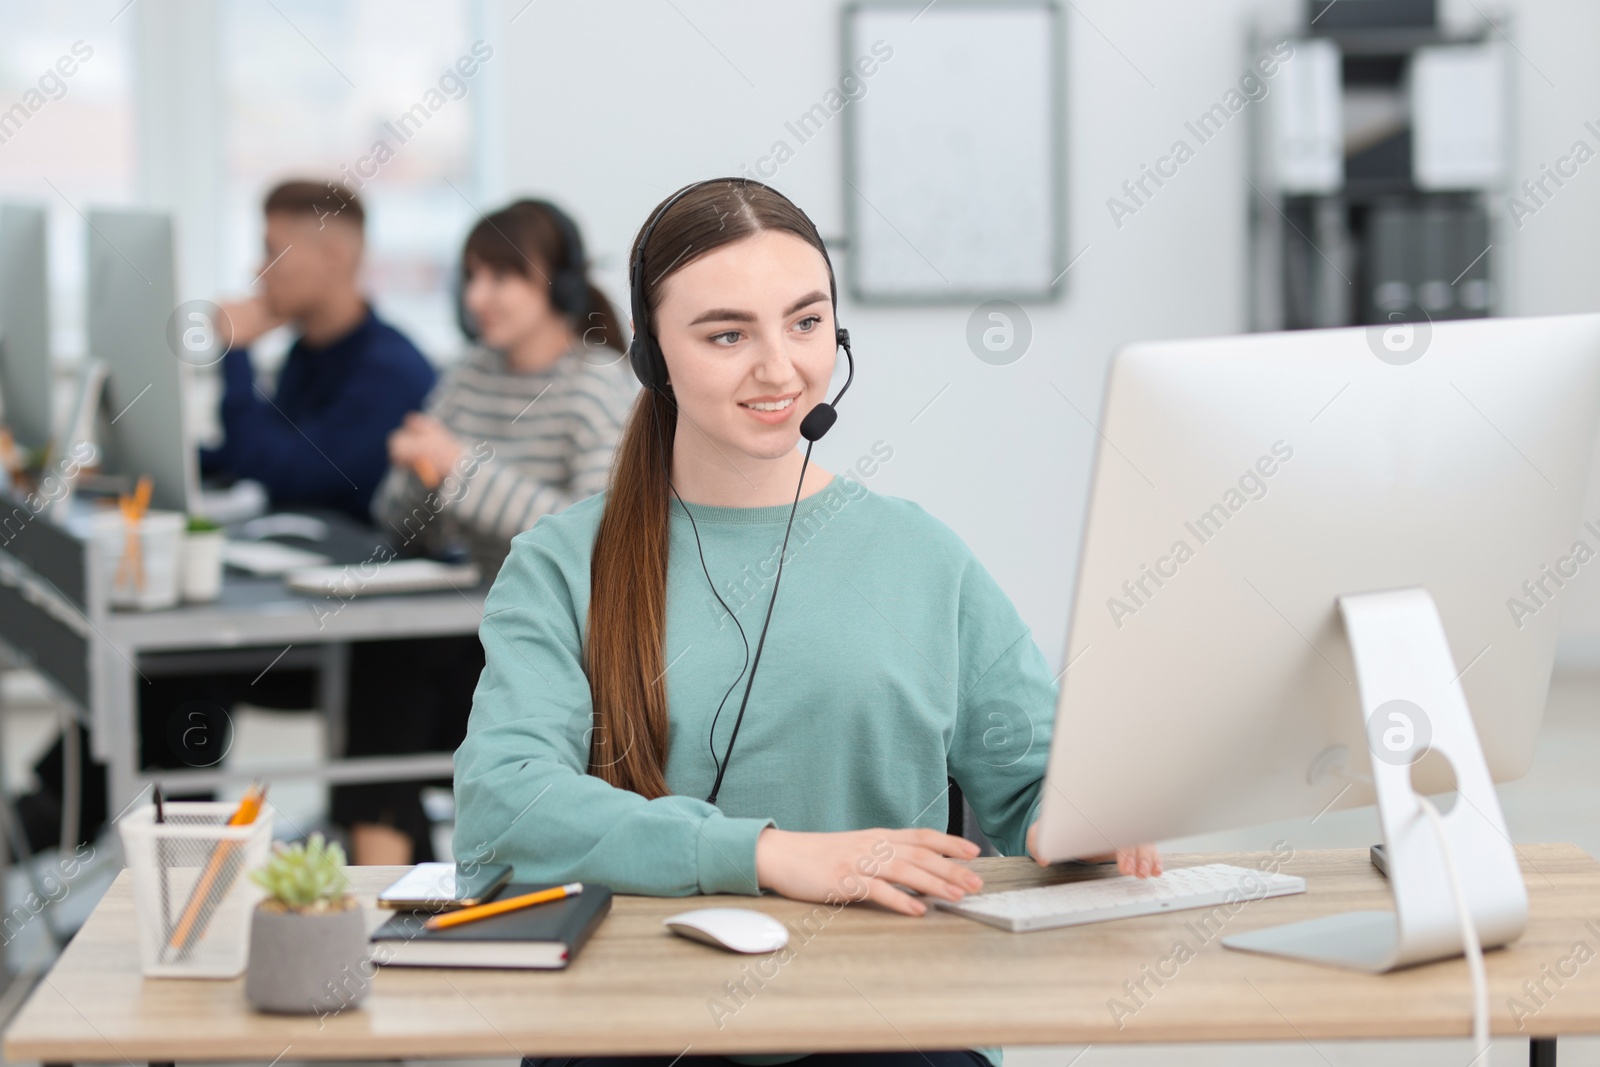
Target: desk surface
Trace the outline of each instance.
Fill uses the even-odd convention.
[[[252,577],[226,569],[220,598],[206,604],[189,604],[154,612],[112,611],[104,623],[105,636],[127,651],[181,650],[261,644],[416,637],[476,633],[491,582],[460,589],[356,597],[347,594],[316,596],[289,591],[282,577]],[[325,554],[333,565],[349,566],[354,584],[396,555],[386,531],[365,528],[344,514],[326,509],[296,508],[280,513],[312,517],[328,525],[328,537],[320,542],[286,537],[274,542]]]
[[[1196,934],[1194,911],[1015,935],[939,911],[917,920],[856,904],[838,911],[775,897],[673,898],[622,897],[580,957],[564,972],[385,969],[362,1006],[325,1019],[255,1015],[243,1002],[241,981],[142,980],[138,970],[129,881],[123,873],[24,1007],[4,1037],[4,1056],[13,1061],[271,1060],[289,1050],[296,1059],[648,1053],[922,1049],[1023,1044],[1380,1038],[1469,1035],[1470,989],[1465,963],[1458,959],[1376,977],[1231,951]],[[1531,904],[1531,922],[1519,942],[1487,956],[1495,1034],[1544,1036],[1600,1032],[1600,962],[1574,963],[1574,945],[1600,946],[1600,863],[1570,844],[1520,847]],[[1301,852],[1281,869],[1308,877],[1307,894],[1250,902],[1222,924],[1221,935],[1343,910],[1388,907],[1387,889],[1362,850]],[[709,903],[758,906],[792,926],[814,913],[809,936],[795,931],[791,959],[733,955],[670,935],[659,924],[664,915]],[[1014,858],[975,861],[991,888],[1044,883],[1069,877]],[[356,868],[352,879],[367,898],[397,875],[398,868]],[[1170,857],[1169,865],[1222,861],[1255,867],[1267,854]],[[1534,1005],[1522,985],[1542,980],[1553,995]],[[1535,1011],[1519,1030],[1509,999],[1515,996]],[[1149,991],[1138,1008],[1123,984],[1142,980]],[[1195,952],[1185,963],[1168,963],[1179,940]],[[1177,973],[1158,986],[1143,975],[1146,967]],[[1112,997],[1135,1011],[1116,1018]],[[1544,974],[1567,971],[1560,989]]]
[[[289,591],[281,578],[242,577],[229,574],[218,601],[147,612],[119,611],[109,613],[101,628],[105,637],[128,653],[241,647],[292,642],[300,644],[477,633],[490,585],[412,593],[398,593],[340,598],[330,594],[319,597]]]

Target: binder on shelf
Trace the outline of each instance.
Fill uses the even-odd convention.
[[[1482,205],[1474,204],[1463,211],[1455,231],[1456,243],[1456,279],[1453,284],[1462,317],[1483,317],[1489,315],[1494,305],[1495,296],[1490,271],[1493,254],[1490,250],[1490,225],[1487,212]]]
[[[1398,314],[1409,321],[1417,305],[1415,282],[1418,272],[1413,269],[1411,259],[1419,236],[1414,214],[1404,200],[1379,201],[1370,211],[1367,224],[1363,273],[1366,283],[1361,304],[1362,322],[1379,323],[1389,321],[1392,314]]]
[[[1483,204],[1460,197],[1426,196],[1419,198],[1391,198],[1376,203],[1368,216],[1364,265],[1363,321],[1370,324],[1391,321],[1395,315],[1406,321],[1423,318],[1437,320],[1487,316],[1494,302],[1490,279],[1489,220]]]
[[[1337,192],[1344,183],[1341,57],[1338,45],[1328,39],[1305,39],[1294,42],[1294,55],[1280,66],[1275,91],[1269,96],[1268,157],[1274,184],[1279,191],[1293,195],[1317,195]]]
[[[1412,53],[1409,96],[1413,131],[1412,176],[1417,187],[1426,191],[1472,190],[1493,187],[1505,178],[1505,82],[1503,50],[1496,42],[1482,44],[1423,47]]]
[[[1416,301],[1430,319],[1454,318],[1455,294],[1451,283],[1460,268],[1450,269],[1457,263],[1455,231],[1463,212],[1452,205],[1436,202],[1427,202],[1416,210],[1420,240],[1416,259],[1419,271],[1415,284]]]

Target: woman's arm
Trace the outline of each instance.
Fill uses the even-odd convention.
[[[1019,634],[972,681],[961,699],[958,725],[950,756],[950,769],[978,818],[981,829],[1003,854],[1036,856],[1036,826],[1042,797],[1059,691],[1039,648],[1009,599],[974,557],[963,578],[961,590],[962,666],[967,666],[968,631],[974,635],[970,645],[981,649],[988,634]],[[1117,861],[1120,873],[1143,877],[1161,874],[1161,858],[1154,845],[1141,845],[1084,858],[1088,862]]]
[[[429,544],[426,534],[432,515],[424,506],[427,489],[410,469],[392,465],[372,498],[371,513],[374,523],[383,534],[398,539],[396,547],[407,546],[421,537],[423,546]]]
[[[405,554],[430,551],[438,545],[437,518],[444,505],[444,499],[421,480],[409,462],[405,461],[405,449],[399,444],[409,435],[404,422],[386,436],[386,447],[390,466],[373,496],[370,512],[375,525],[387,536],[392,535],[398,539],[395,546]],[[453,399],[459,382],[461,366],[459,362],[442,373],[421,408],[425,414],[437,418]],[[449,463],[438,474],[445,476],[453,473]],[[408,413],[407,422],[417,417]]]
[[[772,819],[730,818],[705,801],[681,795],[649,800],[586,773],[593,717],[589,686],[582,668],[579,628],[567,580],[546,541],[561,536],[546,525],[517,540],[489,595],[480,634],[487,662],[475,693],[467,737],[455,754],[456,855],[513,864],[518,880],[548,882],[596,880],[620,892],[670,896],[700,893],[757,893],[756,840]]]
[[[1014,635],[1010,643],[991,659],[979,661],[958,705],[958,720],[949,755],[949,770],[977,817],[980,828],[1003,855],[1024,855],[1027,829],[1038,817],[1058,692],[1045,661],[1029,631],[1008,601],[993,600],[1005,595],[996,586],[985,591],[987,621],[978,623],[976,610],[963,609],[963,625],[984,626],[987,633]],[[992,578],[981,572],[963,579],[964,594],[973,583],[993,585]],[[967,649],[962,649],[962,669],[967,670]]]

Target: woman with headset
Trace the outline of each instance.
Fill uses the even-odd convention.
[[[960,860],[977,855],[977,845],[944,832],[948,779],[958,782],[987,836],[1007,855],[1031,845],[1058,691],[1044,659],[1012,604],[959,537],[913,502],[880,495],[809,463],[811,447],[835,419],[826,397],[839,346],[851,362],[848,334],[835,324],[836,288],[825,248],[809,218],[782,195],[755,181],[718,178],[683,188],[654,211],[631,250],[634,337],[629,363],[645,387],[630,412],[607,490],[519,535],[489,596],[480,633],[486,656],[466,739],[456,753],[456,856],[514,864],[519,881],[603,883],[620,892],[665,895],[774,892],[804,901],[870,900],[911,917],[926,914],[925,902],[895,886],[955,901],[982,884]],[[726,605],[732,578],[753,562],[764,587],[737,612]],[[923,1054],[813,1055],[816,1065],[922,1063]],[[1124,873],[1159,874],[1160,856],[1146,846],[1117,854]],[[927,1053],[936,1067],[980,1067],[996,1050]]]
[[[411,414],[388,439],[392,468],[374,497],[373,517],[403,555],[468,555],[492,579],[506,556],[512,537],[547,516],[603,489],[623,420],[638,388],[623,361],[626,350],[617,318],[605,296],[587,278],[582,238],[571,218],[550,202],[524,199],[482,218],[469,234],[461,258],[458,311],[463,331],[475,344],[429,396],[425,412]],[[464,733],[474,685],[484,658],[476,636],[360,644],[353,650],[348,752],[354,756],[454,750]],[[433,857],[417,782],[339,787],[333,792],[333,819],[350,829],[354,862],[403,864]]]

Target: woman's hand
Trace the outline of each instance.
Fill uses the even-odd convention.
[[[403,424],[389,435],[388,444],[390,459],[393,464],[412,468],[429,488],[435,488],[446,474],[452,469],[464,451],[462,443],[434,416],[418,412],[407,414]]]
[[[927,904],[890,884],[899,883],[921,894],[956,900],[982,887],[982,879],[973,871],[947,857],[970,859],[979,855],[979,847],[970,841],[930,829],[873,829],[858,831],[814,833],[782,831],[769,826],[759,834],[756,849],[757,883],[792,899],[831,903],[834,899],[871,900],[902,914],[921,916],[927,911]]]
[[[1109,861],[1115,857],[1119,873],[1142,878],[1161,875],[1162,871],[1161,855],[1155,845],[1147,844],[1082,858],[1083,862],[1097,863]],[[1030,827],[1026,837],[1027,852],[1042,866],[1048,866],[1048,862],[1040,857],[1036,847],[1038,827],[1037,821]]]

